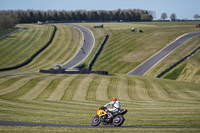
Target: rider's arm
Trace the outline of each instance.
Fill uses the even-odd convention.
[[[114,104],[113,100],[112,102],[108,103],[105,105],[103,106],[105,107],[110,106]]]

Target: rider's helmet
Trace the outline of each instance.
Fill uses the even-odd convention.
[[[113,96],[112,101],[117,101],[117,99],[118,98],[114,97]]]

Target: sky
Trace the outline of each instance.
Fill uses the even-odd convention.
[[[171,13],[175,13],[178,19],[194,19],[193,15],[198,14],[200,15],[200,0],[0,0],[0,10],[29,10],[27,9],[36,10],[44,10],[42,11],[51,10],[65,10],[69,11],[74,10],[107,10],[128,9],[139,9],[150,10],[155,11],[156,15],[156,19],[160,19],[161,15],[164,11],[168,16],[168,20],[171,14]]]

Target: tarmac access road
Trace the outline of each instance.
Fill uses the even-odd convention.
[[[65,24],[65,25],[74,27],[75,28],[79,30],[82,34],[83,39],[83,43],[80,49],[79,50],[72,59],[63,64],[63,67],[64,69],[71,68],[77,65],[87,58],[92,50],[94,46],[95,42],[95,39],[93,34],[92,31],[87,28],[82,26],[69,24]]]
[[[0,40],[9,36],[12,34],[13,34],[24,29],[25,28],[19,25],[17,25],[18,29],[15,30],[0,37]]]
[[[198,35],[200,35],[200,32],[190,32],[192,33],[187,33],[177,38],[176,40],[169,44],[165,47],[159,51],[155,54],[145,61],[128,73],[128,75],[141,75],[141,76],[145,74],[147,72],[162,60],[171,53],[177,48],[190,39]]]
[[[6,121],[0,120],[0,126],[40,126],[55,127],[70,127],[85,128],[200,128],[200,126],[123,126],[119,127],[111,126],[99,126],[95,127],[90,125],[76,125],[60,124],[54,124],[44,123],[40,123],[24,122],[8,121]]]

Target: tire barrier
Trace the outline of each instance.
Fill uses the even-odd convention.
[[[169,71],[182,62],[193,55],[194,54],[200,49],[200,46],[198,47],[193,51],[189,54],[178,61],[169,67],[165,70],[161,72],[161,73],[156,76],[156,78],[160,78],[161,77]]]
[[[52,25],[54,28],[53,32],[48,42],[40,49],[29,58],[25,61],[24,62],[17,65],[5,68],[1,68],[0,71],[6,71],[16,69],[24,66],[28,64],[38,55],[45,49],[48,47],[53,40],[54,37],[57,29],[55,25]]]
[[[104,75],[108,75],[108,72],[106,71],[91,71],[87,69],[77,70],[71,70],[67,71],[69,70],[66,71],[65,69],[59,69],[57,70],[52,69],[48,70],[38,70],[39,73],[43,73],[58,74],[95,74]]]
[[[94,55],[92,59],[89,63],[88,65],[88,69],[91,70],[93,65],[101,51],[109,36],[108,34],[105,34],[104,40],[102,41],[100,46]]]

